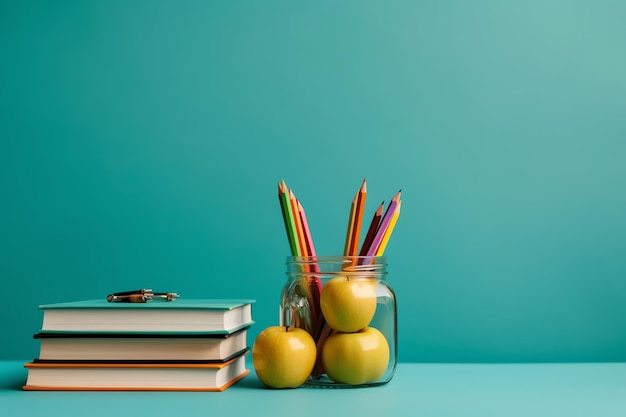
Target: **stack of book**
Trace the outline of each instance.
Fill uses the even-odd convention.
[[[43,322],[41,330],[34,337],[40,341],[39,357],[24,365],[29,372],[24,390],[138,390],[223,391],[249,373],[244,359],[249,347],[247,343],[247,330],[252,324],[252,300],[206,300],[180,299],[172,302],[152,301],[145,303],[123,303],[94,300],[43,305]]]

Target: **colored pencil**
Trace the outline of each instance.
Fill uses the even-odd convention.
[[[289,200],[294,220],[295,232],[295,239],[297,244],[296,256],[307,256],[306,249],[306,243],[305,243],[300,214],[298,208],[298,203],[296,198],[292,190],[290,188],[289,193]]]
[[[365,204],[367,195],[366,180],[364,179],[360,189],[357,193],[357,199],[354,218],[353,221],[353,227],[350,248],[348,255],[351,256],[355,256],[357,255],[361,229]]]
[[[322,289],[322,284],[319,276],[320,268],[315,262],[317,256],[310,229],[304,208],[291,189],[289,189],[283,179],[278,185],[278,195],[282,214],[292,256],[298,256],[307,257],[302,270],[304,279],[299,282],[299,293],[307,298],[310,308],[310,320],[306,320],[299,312],[293,312],[293,326],[305,328],[314,338],[318,347],[318,354],[327,337],[333,332],[326,323],[322,314],[319,302]],[[344,256],[362,256],[366,258],[358,263],[369,263],[374,256],[382,256],[388,244],[399,217],[401,205],[401,190],[393,197],[384,214],[385,201],[379,205],[372,218],[366,235],[359,251],[359,243],[367,192],[366,179],[362,184],[352,201],[344,245]],[[318,358],[313,373],[324,373],[323,366]]]
[[[307,255],[311,260],[315,260],[316,252],[313,241],[305,211],[298,200],[299,211],[301,219],[307,250]],[[321,292],[322,286],[321,282],[318,276],[313,278],[315,284],[318,288],[318,294]],[[312,268],[315,273],[320,271],[318,263],[312,262]]]
[[[355,256],[357,253],[364,207],[367,193],[366,186],[366,180],[364,179],[362,184],[352,200],[344,247],[344,256]]]
[[[365,256],[378,228],[384,207],[384,200],[379,206],[374,215],[371,221],[368,231],[364,240],[362,244],[361,249],[359,253],[360,256]]]
[[[300,216],[302,227],[305,243],[307,254],[307,256],[312,257],[316,257],[316,252],[313,241],[305,211],[302,205],[298,202],[298,211]]]
[[[297,256],[298,249],[297,246],[297,237],[295,234],[295,227],[293,215],[288,197],[288,190],[284,180],[283,180],[281,185],[279,182],[279,199],[282,211],[290,249],[292,256]]]
[[[384,234],[388,227],[390,223],[396,209],[399,200],[401,196],[401,191],[397,191],[399,192],[394,196],[389,205],[386,212],[381,221],[377,231],[367,251],[366,257],[375,256],[382,241]]]
[[[324,325],[325,321],[321,312],[321,308],[319,302],[322,289],[322,283],[319,276],[311,275],[308,284],[309,303],[312,310],[312,335],[316,341],[317,341]],[[316,253],[313,241],[305,211],[298,200],[298,211],[300,216],[307,254],[309,260],[314,261],[310,264],[312,272],[320,272],[319,266],[315,261]],[[309,268],[308,267],[304,269],[309,273]]]
[[[399,200],[391,219],[390,223],[385,232],[382,240],[379,247],[376,252],[376,256],[381,256],[383,255],[388,242],[399,216],[402,200]]]
[[[357,198],[356,195],[352,202],[349,217],[344,248],[343,255],[348,256],[351,249],[352,232],[354,225],[354,221],[356,209]]]

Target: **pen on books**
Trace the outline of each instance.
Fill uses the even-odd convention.
[[[173,301],[179,298],[179,294],[174,292],[154,292],[151,290],[138,290],[134,291],[128,291],[109,294],[106,299],[109,302],[143,303],[156,299],[167,301]]]
[[[111,295],[118,296],[123,296],[135,294],[150,294],[154,291],[151,289],[138,289],[140,290],[125,291],[112,293]]]
[[[138,294],[117,295],[111,294],[107,295],[107,302],[114,302],[137,303],[146,303],[149,298],[145,295],[136,293]]]

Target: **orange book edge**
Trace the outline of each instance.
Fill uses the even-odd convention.
[[[163,388],[141,387],[106,387],[102,388],[98,387],[60,387],[38,386],[23,386],[23,390],[30,391],[170,391],[203,392],[222,392],[243,378],[251,372],[248,368],[243,373],[227,383],[219,387],[213,388],[187,388],[183,387]]]

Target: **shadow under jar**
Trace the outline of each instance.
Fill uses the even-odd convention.
[[[382,256],[329,256],[299,257],[287,257],[286,266],[287,281],[282,290],[280,309],[280,323],[284,326],[303,328],[312,336],[317,346],[317,361],[312,373],[304,385],[311,387],[349,388],[377,386],[389,382],[394,375],[397,361],[397,310],[395,293],[387,282],[386,258]]]

